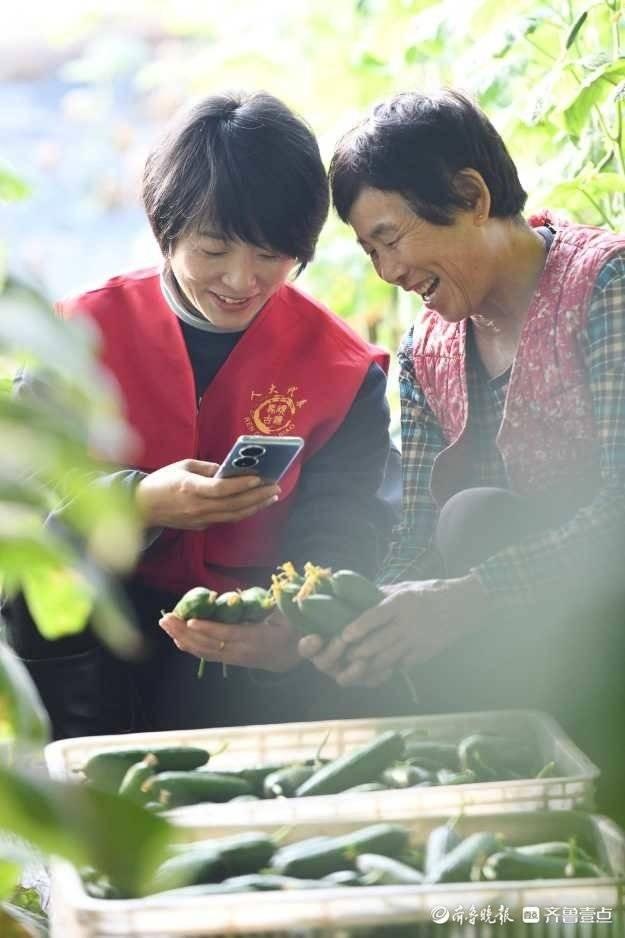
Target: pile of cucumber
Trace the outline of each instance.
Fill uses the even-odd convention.
[[[377,604],[383,597],[383,593],[370,581],[354,571],[342,570],[332,573],[331,569],[305,563],[304,573],[299,573],[291,562],[286,562],[279,567],[269,590],[257,587],[218,594],[204,587],[196,587],[188,591],[176,604],[173,613],[181,619],[202,618],[228,624],[263,621],[276,605],[291,624],[303,634],[313,633],[331,637],[368,608]]]
[[[322,759],[320,753],[295,763],[268,763],[235,770],[209,771],[204,768],[210,757],[206,750],[194,747],[106,750],[94,754],[81,769],[91,784],[109,791],[117,792],[155,811],[204,802],[220,803],[234,800],[373,792],[382,790],[528,778],[546,775],[554,763],[540,768],[533,748],[521,741],[486,733],[468,735],[457,744],[424,739],[409,733],[389,730],[380,734],[367,743],[330,760]]]
[[[260,587],[251,587],[244,590],[230,591],[220,594],[203,587],[195,587],[184,594],[173,609],[173,614],[184,620],[195,618],[206,619],[226,624],[235,624],[239,622],[259,622],[266,618],[274,608],[275,603],[270,592]]]
[[[411,845],[411,831],[402,825],[379,823],[336,836],[317,836],[280,846],[280,836],[251,832],[175,846],[171,855],[156,871],[152,892],[186,896],[252,891],[368,886],[431,885],[446,883],[599,877],[606,874],[591,854],[571,840],[512,846],[506,843],[503,836],[486,831],[474,833],[462,839],[455,831],[455,822],[449,822],[432,830],[424,846]],[[82,876],[88,893],[99,898],[123,897],[109,884],[89,871]]]

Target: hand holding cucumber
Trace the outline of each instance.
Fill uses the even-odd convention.
[[[273,612],[269,618],[262,622],[237,624],[226,624],[208,619],[192,618],[186,621],[169,612],[158,623],[173,640],[179,649],[208,661],[220,662],[229,665],[257,668],[275,672],[284,672],[291,669],[301,660],[297,648],[299,635],[279,612]]]
[[[300,641],[299,650],[303,657],[310,658],[318,669],[328,674],[343,686],[354,685],[375,686],[384,682],[395,668],[408,666],[431,659],[479,624],[486,599],[479,582],[469,576],[457,579],[405,582],[383,588],[383,599],[379,604],[367,610],[340,632],[339,636],[325,646],[314,636],[308,636]]]

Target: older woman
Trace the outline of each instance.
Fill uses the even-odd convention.
[[[202,585],[220,591],[256,584],[267,586],[277,563],[313,561],[356,568],[372,574],[385,551],[385,508],[376,498],[388,455],[388,409],[385,399],[386,353],[364,342],[343,322],[289,282],[311,261],[329,206],[328,182],[314,135],[302,119],[270,94],[213,94],[185,112],[148,158],[143,183],[144,207],[164,259],[161,267],[127,273],[59,305],[62,316],[84,316],[97,324],[102,335],[102,359],[117,379],[138,445],[129,466],[117,476],[134,491],[148,534],[148,546],[125,590],[153,652],[143,666],[134,668],[109,658],[90,632],[51,645],[39,637],[25,609],[17,604],[8,615],[12,643],[27,662],[53,717],[56,735],[264,722],[339,714],[350,695],[331,695],[331,686],[297,655],[297,635],[280,616],[254,627],[194,620],[192,628],[172,615],[162,616],[188,588]],[[215,478],[216,470],[238,435],[246,433],[305,437],[304,454],[278,485],[263,485],[257,477]],[[213,663],[201,682],[194,678],[199,656]],[[283,673],[275,687],[261,672]],[[239,666],[224,680],[221,663]]]
[[[339,142],[329,171],[336,210],[353,231],[381,278],[421,298],[422,306],[400,348],[404,490],[403,519],[388,559],[386,598],[324,649],[318,637],[303,638],[300,650],[343,684],[377,684],[399,665],[412,667],[423,710],[542,704],[571,718],[616,671],[615,652],[620,623],[611,613],[623,607],[621,563],[625,513],[625,239],[603,230],[560,221],[547,212],[527,220],[521,215],[527,198],[505,144],[484,114],[464,96],[447,90],[436,94],[402,93],[381,104]]]

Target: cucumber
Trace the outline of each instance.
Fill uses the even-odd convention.
[[[444,856],[436,867],[431,870],[425,877],[425,882],[429,884],[469,881],[474,867],[479,866],[491,855],[501,849],[501,839],[489,832],[481,832],[470,835]]]
[[[292,856],[299,856],[301,851],[314,851],[322,845],[328,844],[333,838],[327,835],[319,835],[302,840],[287,844],[279,848],[280,861],[286,861]],[[276,854],[271,862],[275,861],[277,854]]]
[[[440,865],[446,855],[454,849],[460,844],[461,840],[454,827],[450,822],[433,829],[428,836],[426,844],[424,863],[424,872],[427,877]]]
[[[307,880],[267,873],[257,873],[225,879],[224,884],[230,886],[237,885],[247,890],[256,891],[312,889],[323,888],[324,884],[318,880]]]
[[[426,740],[412,740],[408,738],[405,743],[406,757],[412,764],[423,767],[429,770],[436,770],[443,768],[459,771],[460,767],[457,745]]]
[[[215,621],[225,624],[235,624],[241,621],[243,615],[244,607],[240,593],[233,591],[228,591],[218,596],[214,604],[213,617]]]
[[[549,856],[569,858],[572,850],[575,858],[583,860],[590,863],[594,863],[594,858],[586,851],[582,848],[576,845],[571,846],[569,842],[547,842],[518,846],[514,848],[516,852],[529,856]]]
[[[220,861],[228,876],[231,876],[255,872],[267,866],[276,849],[276,845],[273,839],[264,833],[252,832],[246,832],[225,838],[219,842],[219,855]]]
[[[480,733],[465,737],[458,745],[458,756],[461,769],[474,771],[480,780],[503,780],[513,778],[532,778],[537,772],[535,755],[529,746],[520,741],[492,734]]]
[[[315,594],[298,600],[297,604],[305,619],[308,633],[318,634],[328,639],[334,637],[346,626],[357,618],[357,614],[354,609],[335,596],[320,594]]]
[[[378,604],[384,597],[384,593],[369,580],[354,571],[346,570],[339,570],[332,575],[331,583],[334,594],[354,609],[360,613]]]
[[[384,791],[388,789],[388,786],[378,782],[371,782],[354,786],[345,790],[342,794],[353,793],[366,793]]]
[[[402,827],[388,824],[378,824],[357,830],[341,836],[322,839],[316,843],[312,840],[290,845],[277,851],[272,860],[272,868],[282,874],[306,878],[320,878],[336,871],[355,868],[355,859],[358,854],[375,852],[384,855],[395,856],[403,852],[407,847],[409,838],[408,832]]]
[[[295,764],[277,770],[266,777],[263,784],[263,794],[265,798],[288,797],[293,797],[297,789],[316,772],[316,765],[309,765]]]
[[[243,779],[251,785],[256,796],[262,797],[263,793],[263,784],[266,777],[272,773],[288,767],[286,763],[272,763],[270,764],[261,764],[234,770],[225,770],[219,773],[241,779]]]
[[[144,759],[136,763],[129,768],[125,774],[119,789],[119,795],[128,799],[138,804],[145,804],[148,800],[147,792],[142,787],[155,773],[158,766],[158,759],[153,753],[149,753]]]
[[[331,886],[357,886],[361,885],[361,880],[360,876],[357,872],[350,870],[339,870],[325,876],[320,880],[315,881],[322,885],[327,884]]]
[[[580,859],[569,862],[568,857],[548,856],[533,856],[511,849],[491,854],[483,865],[482,872],[485,879],[490,880],[560,879],[586,877],[597,877],[605,874],[594,864]]]
[[[478,782],[482,780],[470,768],[459,772],[452,771],[445,769],[441,769],[435,774],[439,785],[449,785],[470,784]]]
[[[322,567],[309,562],[304,565],[305,578],[302,585],[305,586],[304,595],[334,595],[331,569]]]
[[[384,770],[381,776],[382,783],[388,788],[393,788],[398,789],[412,787],[424,783],[433,783],[432,774],[416,766],[404,763],[399,763]]]
[[[158,759],[159,767],[164,770],[192,770],[206,764],[211,756],[205,749],[188,746],[169,747],[133,748],[100,751],[91,756],[82,768],[88,780],[97,787],[109,792],[117,792],[127,770],[152,752]]]
[[[217,592],[201,587],[195,587],[183,595],[174,608],[173,613],[180,618],[187,620],[193,618],[211,618],[214,611],[214,607],[217,596]]]
[[[228,877],[257,872],[268,864],[275,850],[275,842],[265,834],[251,832],[217,840],[185,845],[188,848],[165,861],[158,869],[155,876],[155,886],[158,890],[175,888],[179,886],[219,882]]]
[[[361,784],[376,781],[387,767],[402,758],[404,750],[404,739],[398,732],[386,731],[373,739],[370,743],[347,752],[318,769],[315,773],[296,790],[296,797],[333,794]]]
[[[396,859],[375,854],[361,854],[356,859],[357,870],[364,875],[375,874],[375,878],[371,877],[369,881],[375,885],[418,885],[424,882],[423,874]]]
[[[243,607],[241,617],[241,621],[248,622],[259,622],[265,619],[273,609],[275,605],[270,593],[266,590],[260,587],[251,587],[240,592],[240,597]]]
[[[297,583],[274,584],[274,594],[277,607],[287,620],[292,627],[304,634],[310,633],[310,628],[306,619],[295,599],[301,587]]]
[[[249,795],[254,793],[251,784],[241,777],[213,772],[172,772],[160,772],[151,778],[146,786],[150,799],[158,800],[161,792],[166,792],[170,795],[167,804],[168,808],[206,802],[226,802],[239,795]]]
[[[175,889],[182,886],[220,882],[225,876],[220,864],[217,846],[215,844],[202,848],[198,847],[179,853],[163,862],[156,870],[153,883],[153,889],[158,892]]]

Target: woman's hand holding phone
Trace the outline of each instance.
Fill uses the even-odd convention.
[[[137,505],[147,527],[166,527],[187,530],[202,530],[213,524],[239,521],[256,513],[277,501],[281,490],[277,484],[263,484],[257,476],[247,475],[229,478],[215,478],[219,464],[192,459],[186,459],[161,468],[147,475],[137,486],[135,494]]]

